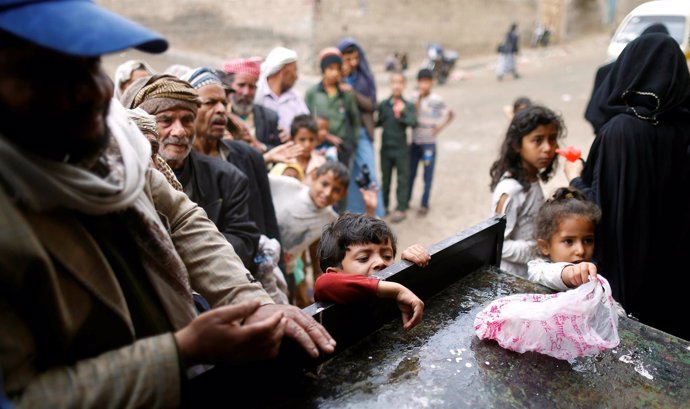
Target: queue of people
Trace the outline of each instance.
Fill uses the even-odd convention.
[[[175,65],[158,74],[146,61],[128,61],[117,68],[113,81],[101,70],[100,55],[134,47],[151,54],[165,51],[169,43],[157,34],[87,1],[14,2],[0,8],[0,104],[0,208],[3,230],[0,240],[1,268],[0,363],[3,389],[17,405],[62,407],[101,406],[180,406],[186,383],[210,364],[228,366],[263,361],[276,355],[284,337],[291,338],[311,357],[334,352],[335,342],[325,329],[297,307],[314,302],[305,286],[304,271],[311,262],[316,280],[321,275],[318,244],[324,227],[345,217],[372,218],[383,216],[373,151],[376,99],[373,78],[362,49],[351,41],[334,48],[322,53],[323,80],[302,99],[293,89],[297,76],[297,53],[279,46],[264,59],[230,59],[221,69]],[[407,289],[383,283],[383,297],[399,299],[407,330],[420,321],[424,304]],[[354,271],[366,277],[393,262],[388,254],[369,257],[371,269]],[[429,254],[419,244],[402,255],[421,266],[428,265]],[[351,185],[353,168],[371,169],[369,183]],[[62,80],[53,81],[34,68],[47,63]],[[329,251],[347,252],[351,243],[335,241]],[[335,260],[326,274],[335,275],[343,261]],[[386,234],[382,245],[395,248],[394,237]]]

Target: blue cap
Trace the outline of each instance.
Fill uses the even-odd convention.
[[[133,47],[146,52],[159,53],[168,49],[168,42],[160,35],[142,26],[103,8],[88,0],[0,0],[0,29],[38,45],[64,53],[78,56],[93,57]]]

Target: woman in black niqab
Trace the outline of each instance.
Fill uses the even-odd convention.
[[[601,116],[597,109],[598,103],[593,97],[596,91],[611,70],[615,62],[616,61],[600,66],[596,73],[591,97],[585,112],[585,119],[591,123],[594,129],[595,135],[608,118]],[[669,31],[665,25],[661,23],[655,23],[647,27],[639,36],[657,33],[669,35]]]
[[[592,110],[602,122],[582,174],[571,181],[571,185],[582,190],[602,208],[602,218],[597,230],[595,253],[600,273],[609,279],[614,297],[631,313],[644,323],[689,340],[688,307],[679,308],[682,299],[689,298],[690,258],[690,75],[685,58],[678,45],[669,35],[649,34],[632,41],[624,50],[592,97]]]

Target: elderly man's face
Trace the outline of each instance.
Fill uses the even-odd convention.
[[[191,151],[195,133],[195,122],[196,114],[188,109],[182,108],[173,108],[156,114],[157,127],[160,135],[160,144],[159,153],[173,169],[178,169],[182,167],[184,160]]]
[[[196,120],[196,135],[200,138],[206,138],[218,140],[224,136],[227,120],[226,111],[227,105],[225,91],[222,86],[216,84],[212,84],[201,87],[197,91],[201,101],[201,105],[198,110]]]
[[[252,75],[244,73],[239,73],[234,76],[232,86],[235,92],[232,96],[233,107],[239,114],[248,114],[252,108],[257,86],[256,87],[257,78]]]
[[[52,51],[12,37],[0,32],[0,132],[15,144],[28,151],[53,160],[67,160],[73,164],[98,154],[107,145],[109,138],[106,119],[112,91],[112,83],[102,69],[99,58],[86,58],[70,56]]]
[[[296,82],[298,78],[297,63],[295,62],[284,65],[282,69],[281,88],[283,92],[288,90],[292,88]]]

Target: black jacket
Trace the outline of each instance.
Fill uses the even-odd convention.
[[[256,138],[263,143],[266,144],[269,150],[274,147],[281,144],[278,128],[278,114],[274,111],[258,104],[254,104],[253,109],[254,121]]]
[[[215,223],[219,230],[233,247],[243,263],[251,271],[255,270],[253,260],[258,248],[260,233],[256,225],[251,219],[249,213],[249,200],[248,178],[237,167],[218,158],[211,157],[192,151],[185,161],[180,181],[186,194],[195,202],[205,210],[209,219]]]
[[[280,243],[280,236],[275,211],[272,200],[271,192],[265,163],[261,154],[242,141],[234,141],[222,140],[221,143],[230,150],[230,154],[225,158],[228,162],[234,165],[242,171],[248,177],[248,191],[249,219],[255,223],[261,233],[270,238],[276,238]]]

